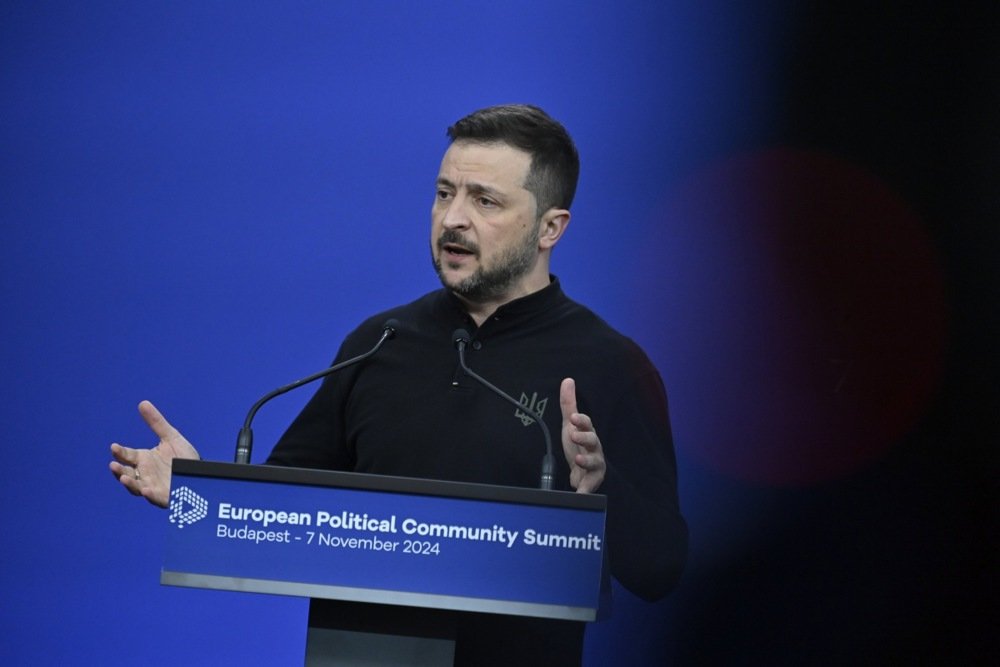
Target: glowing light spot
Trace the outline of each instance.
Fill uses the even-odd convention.
[[[826,155],[789,150],[774,150],[730,158],[698,173],[673,192],[646,248],[641,275],[661,286],[648,313],[649,324],[668,331],[660,357],[686,357],[666,372],[679,448],[729,475],[762,483],[792,485],[809,484],[847,474],[879,458],[915,425],[932,395],[941,372],[947,317],[942,274],[931,240],[910,208],[881,181],[854,165]]]

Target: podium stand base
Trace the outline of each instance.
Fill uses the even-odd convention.
[[[385,635],[325,629],[310,628],[307,638],[306,667],[379,667],[383,666],[406,667],[450,667],[454,666],[455,642],[447,640]]]
[[[312,599],[310,605],[305,665],[309,667],[364,667],[385,666],[408,667],[450,667],[454,664],[456,615],[451,611],[318,599]]]
[[[490,664],[508,664],[514,667],[581,667],[585,626],[583,622],[502,615],[313,598],[310,603],[306,658],[306,666],[338,666],[477,667]]]

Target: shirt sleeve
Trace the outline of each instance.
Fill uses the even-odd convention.
[[[634,375],[634,379],[615,397],[610,397],[610,408],[602,414],[595,415],[595,428],[601,440],[607,463],[605,479],[599,491],[608,497],[606,538],[612,575],[624,586],[642,599],[653,601],[664,597],[676,586],[686,561],[688,545],[688,527],[680,512],[677,487],[676,465],[665,391],[659,373],[649,364],[646,370]]]

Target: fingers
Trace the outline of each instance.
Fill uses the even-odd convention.
[[[161,439],[161,443],[149,449],[137,449],[112,442],[110,448],[113,460],[109,464],[109,469],[121,485],[133,495],[143,497],[151,503],[160,507],[167,507],[169,503],[170,471],[170,460],[173,456],[177,447],[185,448],[197,459],[197,453],[183,437],[174,429],[151,403],[144,401],[139,405],[139,412],[148,425]],[[169,453],[169,457],[164,457],[164,452]]]
[[[121,445],[117,443],[113,443],[111,446],[111,452],[114,459],[122,464],[133,466],[138,462],[138,451],[135,449]]]
[[[570,378],[565,378],[560,385],[560,406],[564,420],[569,420],[571,416],[577,412],[577,405],[574,379]]]
[[[140,450],[123,446],[114,442],[111,446],[111,452],[114,460],[109,463],[109,468],[114,476],[131,492],[136,495],[140,495],[142,491],[140,465]],[[151,454],[154,450],[148,450]]]
[[[601,470],[604,466],[604,457],[600,441],[596,433],[592,431],[586,432],[579,432],[579,431],[570,435],[573,444],[580,448],[572,457],[572,462],[577,466],[586,470]]]
[[[598,489],[603,481],[606,467],[602,446],[591,419],[588,415],[579,413],[576,396],[575,381],[571,378],[565,378],[560,385],[560,404],[563,420],[563,445],[570,468],[570,484],[579,493],[593,493]]]
[[[135,467],[124,465],[117,461],[112,461],[109,465],[110,471],[116,478],[128,491],[134,495],[141,495],[141,488]]]
[[[578,453],[574,458],[571,474],[571,485],[579,493],[593,493],[601,486],[605,475],[606,465],[602,452],[598,451],[592,454]]]
[[[576,444],[585,447],[589,450],[593,450],[599,443],[599,441],[591,419],[588,415],[577,413],[573,413],[569,419],[570,424],[573,428],[569,434],[572,441]]]
[[[169,423],[151,402],[144,400],[139,404],[138,409],[142,417],[151,430],[162,440],[168,440],[179,436],[179,432]]]
[[[578,413],[575,386],[575,381],[571,378],[565,378],[560,385],[560,406],[563,418],[571,427],[571,438],[575,443],[592,449],[592,445],[596,439],[587,438],[577,439],[581,432],[588,432],[593,434],[594,430],[592,421],[588,415]]]

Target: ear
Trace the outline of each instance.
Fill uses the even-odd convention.
[[[559,240],[565,231],[570,221],[571,216],[569,211],[564,209],[551,208],[542,215],[539,230],[539,248],[544,250],[553,248]]]

